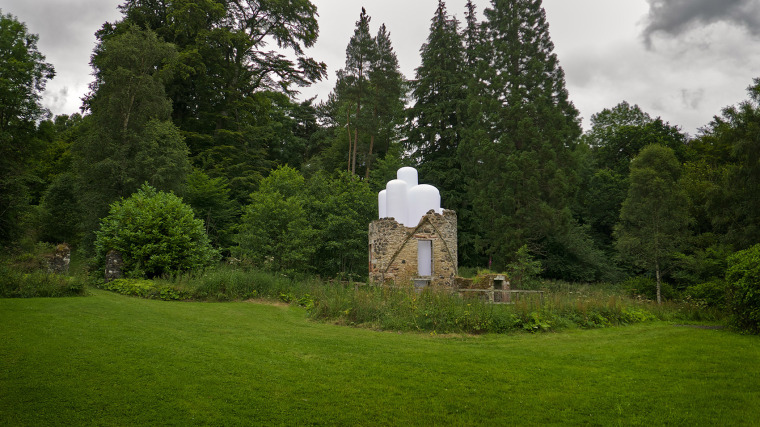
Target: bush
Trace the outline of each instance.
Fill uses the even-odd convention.
[[[85,295],[85,287],[83,283],[72,277],[68,277],[40,271],[24,272],[4,265],[0,265],[0,297],[22,298],[41,297],[55,297],[78,296]]]
[[[203,221],[195,218],[192,209],[174,194],[157,191],[146,184],[139,191],[126,199],[111,205],[109,214],[102,222],[95,244],[98,261],[102,266],[107,252],[112,249],[121,252],[124,263],[124,274],[133,277],[156,277],[164,274],[201,268],[210,265],[218,259],[218,252],[212,248],[204,230]]]
[[[706,307],[722,307],[725,305],[728,286],[724,280],[713,280],[713,281],[702,283],[688,287],[683,293],[686,298]]]
[[[642,276],[636,276],[628,279],[623,283],[623,289],[632,297],[643,297],[649,300],[657,300],[656,285],[656,280]],[[670,284],[663,282],[661,284],[661,297],[665,300],[670,300],[676,298],[676,292]]]
[[[104,289],[116,292],[125,295],[134,296],[151,299],[174,300],[185,300],[191,298],[191,293],[187,291],[171,285],[143,279],[117,279],[106,283],[101,286]]]
[[[760,243],[748,249],[738,252],[729,257],[726,278],[730,287],[731,296],[729,300],[729,306],[733,316],[732,320],[735,326],[742,330],[753,333],[760,333]]]

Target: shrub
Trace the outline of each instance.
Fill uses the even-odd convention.
[[[39,297],[61,297],[86,295],[85,287],[83,283],[72,277],[58,275],[42,271],[24,272],[4,265],[0,265],[0,297],[24,298]]]
[[[111,205],[109,215],[103,220],[95,242],[97,258],[102,265],[107,252],[112,249],[121,252],[124,263],[124,272],[127,276],[140,277],[154,277],[169,273],[202,268],[211,264],[218,259],[218,253],[211,246],[204,230],[203,221],[195,218],[192,209],[174,194],[157,191],[146,184],[136,193],[126,199]]]
[[[733,318],[732,320],[735,326],[745,331],[753,333],[760,333],[760,243],[746,250],[738,252],[729,257],[726,279],[729,283],[731,295],[729,303]]]
[[[642,276],[636,276],[628,279],[623,283],[623,288],[631,297],[644,297],[650,300],[657,300],[656,280]],[[670,284],[663,282],[661,284],[661,299],[668,300],[676,298],[676,292]]]
[[[714,280],[712,281],[698,284],[688,287],[684,292],[684,296],[688,299],[707,307],[723,307],[726,301],[726,297],[728,286],[724,280]]]
[[[141,279],[117,279],[106,283],[101,286],[104,289],[116,292],[125,295],[135,296],[143,298],[169,300],[185,300],[191,298],[191,293],[187,291],[165,283],[160,283],[149,280]]]

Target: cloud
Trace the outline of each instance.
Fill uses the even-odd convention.
[[[750,34],[756,37],[760,36],[760,0],[647,0],[650,6],[648,15],[645,19],[646,26],[643,31],[644,42],[647,48],[651,48],[653,34],[664,33],[673,36],[678,36],[696,27],[722,22],[745,29]]]

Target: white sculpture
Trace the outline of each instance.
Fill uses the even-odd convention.
[[[431,209],[438,213],[442,213],[440,194],[439,190],[432,185],[424,184],[418,184],[418,174],[415,168],[405,167],[397,170],[397,178],[388,182],[385,189],[378,194],[378,209],[380,218],[391,217],[406,227],[415,227],[423,216]]]

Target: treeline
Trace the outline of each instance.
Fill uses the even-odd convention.
[[[411,80],[401,74],[389,30],[383,23],[373,32],[370,15],[362,8],[333,92],[322,102],[296,101],[297,90],[326,76],[326,65],[304,54],[319,36],[315,7],[309,0],[211,0],[203,2],[128,0],[121,6],[122,20],[102,25],[91,61],[95,77],[80,114],[47,118],[39,100],[46,80],[55,74],[36,47],[36,37],[9,14],[2,17],[3,46],[0,74],[1,189],[0,238],[7,247],[22,241],[70,242],[87,254],[94,250],[95,235],[111,204],[136,193],[143,184],[179,195],[202,221],[214,247],[224,255],[267,268],[335,276],[367,276],[366,226],[375,216],[375,195],[402,165],[417,166],[424,181],[441,189],[443,206],[458,211],[460,266],[502,269],[515,262],[520,247],[541,264],[544,277],[575,281],[615,281],[641,273],[683,288],[723,280],[729,255],[760,242],[760,79],[754,82],[747,101],[724,110],[694,137],[624,101],[592,116],[590,129],[584,134],[551,41],[541,0],[494,1],[480,14],[469,0],[461,22],[440,2],[430,22],[428,41],[421,47],[421,63]]]

